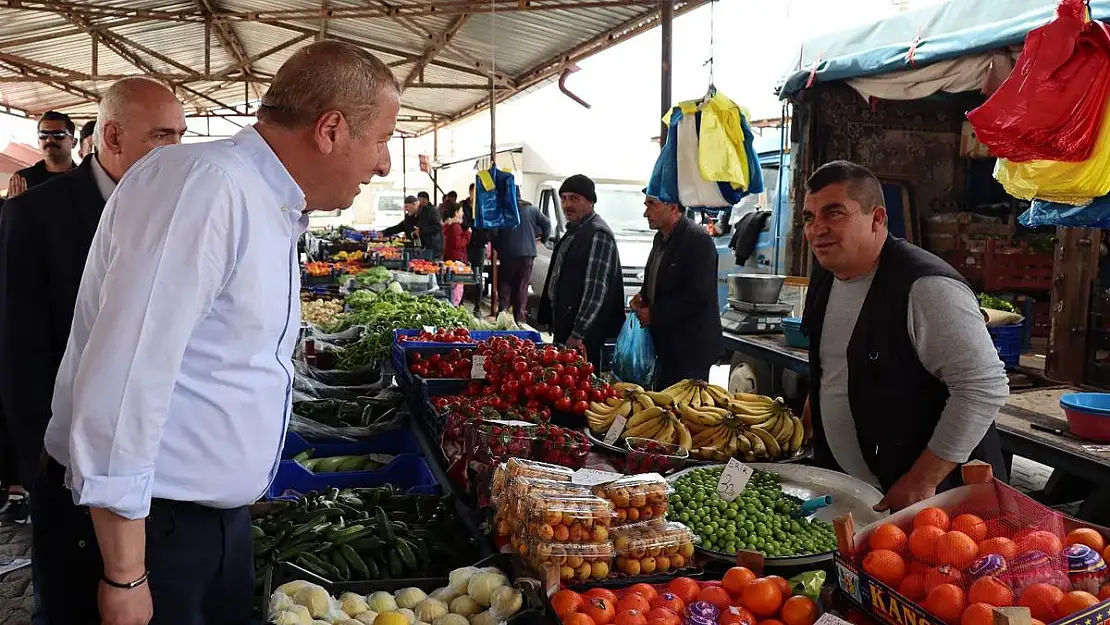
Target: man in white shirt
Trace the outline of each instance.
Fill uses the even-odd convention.
[[[49,580],[41,589],[48,624],[104,621],[112,625],[249,623],[254,577],[248,506],[264,492],[276,471],[291,405],[292,354],[299,327],[299,275],[296,246],[311,211],[349,208],[360,187],[391,169],[387,144],[394,131],[400,91],[389,67],[357,47],[326,40],[300,49],[278,70],[258,112],[258,122],[228,140],[160,149],[135,164],[111,196],[90,251],[74,313],[73,326],[58,377],[44,446],[50,458],[37,489],[70,487],[75,505],[63,506],[55,496],[33,498],[35,518],[65,517],[70,533],[34,547]]]

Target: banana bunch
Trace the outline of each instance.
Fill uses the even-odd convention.
[[[620,392],[622,396],[607,399],[604,403],[592,402],[585,414],[589,427],[595,435],[602,436],[608,432],[618,416],[627,419],[620,438],[635,437],[649,438],[662,443],[677,444],[688,450],[692,449],[692,433],[683,421],[672,409],[675,405],[675,397],[665,392],[652,392],[632,384],[620,383],[613,386]]]

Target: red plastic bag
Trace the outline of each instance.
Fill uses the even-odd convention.
[[[1060,0],[1054,21],[1030,32],[1012,73],[986,102],[967,115],[982,142],[986,144],[994,155],[1016,162],[1033,160],[1082,161],[1089,158],[1101,128],[1105,108],[1110,97],[1110,28],[1100,22],[1087,20],[1085,0]]]

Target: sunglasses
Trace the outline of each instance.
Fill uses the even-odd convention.
[[[62,140],[72,136],[67,130],[59,130],[57,131],[38,131],[38,139],[43,140],[49,139]]]

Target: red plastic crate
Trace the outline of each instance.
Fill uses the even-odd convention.
[[[986,242],[986,249],[983,255],[983,289],[988,292],[1011,291],[1047,291],[1051,289],[1053,274],[1054,259],[1052,254],[1035,253],[1023,248],[999,248],[993,239]]]

